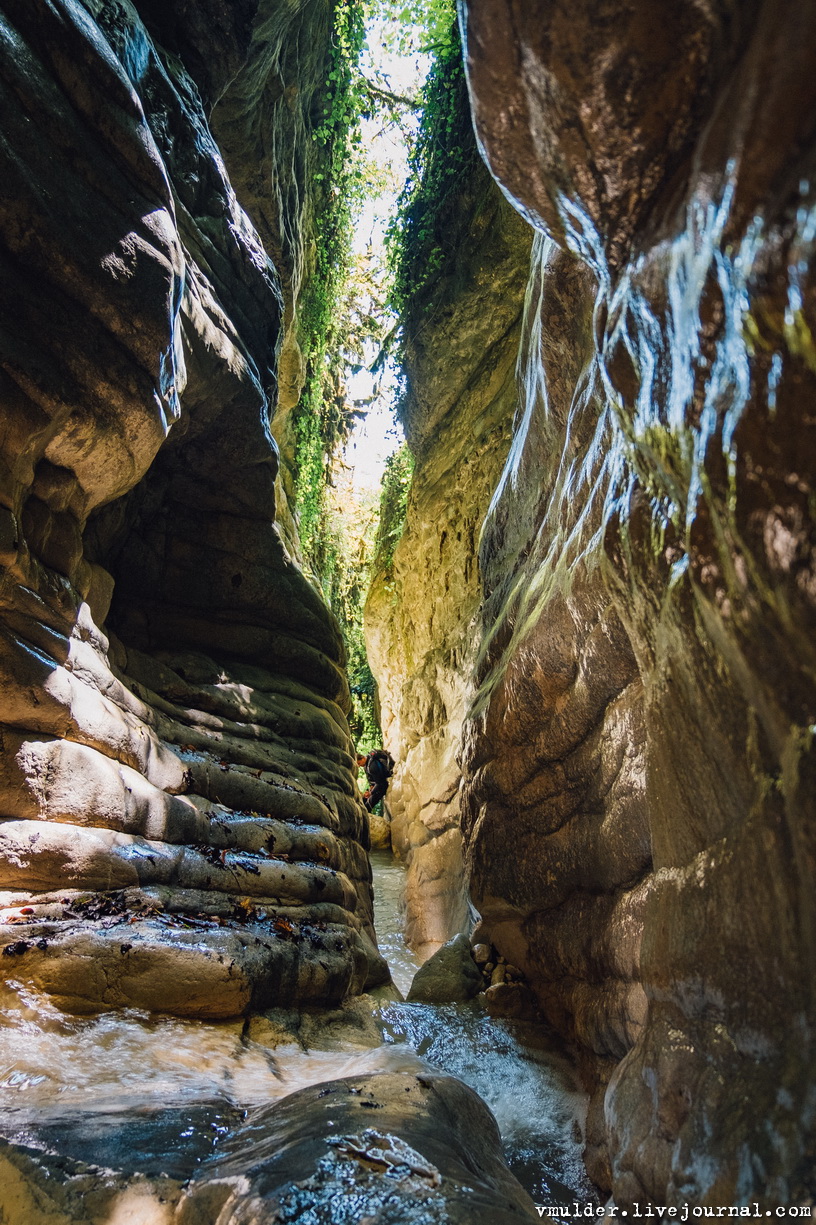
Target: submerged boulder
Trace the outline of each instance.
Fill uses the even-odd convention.
[[[432,1074],[385,1074],[336,1081],[308,1088],[284,1100],[278,1107],[262,1112],[234,1137],[231,1154],[218,1157],[189,1188],[179,1210],[178,1225],[201,1225],[198,1202],[210,1203],[214,1186],[220,1184],[224,1194],[219,1225],[251,1225],[272,1208],[281,1225],[308,1221],[328,1225],[344,1218],[343,1205],[351,1206],[356,1220],[367,1219],[378,1225],[409,1225],[442,1221],[455,1225],[504,1225],[536,1218],[533,1203],[503,1163],[499,1133],[492,1115],[478,1096],[456,1078]]]
[[[504,1164],[496,1121],[476,1094],[455,1078],[423,1072],[364,1075],[317,1084],[244,1116],[219,1104],[141,1112],[112,1112],[84,1121],[60,1157],[53,1156],[53,1135],[35,1124],[23,1142],[0,1145],[0,1212],[6,1225],[85,1225],[89,1219],[138,1221],[142,1225],[258,1225],[262,1222],[320,1225],[365,1221],[381,1225],[506,1225],[536,1218],[533,1202]],[[185,1137],[180,1145],[173,1144],[176,1131]]]

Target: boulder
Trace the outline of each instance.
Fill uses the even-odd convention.
[[[415,974],[407,998],[409,1002],[437,1003],[464,1002],[478,993],[483,988],[483,977],[472,956],[469,942],[466,936],[459,934],[440,948]]]
[[[208,1218],[200,1214],[200,1204],[209,1205],[215,1185],[224,1190],[218,1225],[252,1225],[273,1208],[280,1225],[308,1220],[316,1225],[331,1225],[340,1218],[336,1206],[354,1196],[355,1218],[382,1225],[410,1225],[440,1221],[456,1225],[506,1225],[536,1218],[533,1203],[503,1164],[499,1131],[488,1109],[475,1093],[455,1078],[427,1073],[413,1075],[386,1073],[340,1080],[307,1088],[283,1100],[278,1106],[259,1111],[227,1142],[224,1153],[204,1165],[180,1204],[177,1225],[207,1225]]]
[[[541,1015],[536,996],[526,984],[503,981],[487,988],[485,992],[485,1005],[490,1015],[514,1020],[533,1021],[540,1020]]]
[[[369,825],[370,845],[372,850],[391,850],[391,828],[389,819],[372,812],[369,816]]]
[[[475,1093],[455,1078],[424,1072],[416,1074],[388,1072],[336,1080],[312,1086],[246,1115],[219,1102],[182,1107],[84,1113],[78,1118],[39,1116],[22,1136],[0,1141],[0,1216],[6,1225],[87,1225],[87,1221],[126,1221],[146,1225],[257,1225],[261,1222],[322,1225],[364,1220],[374,1225],[517,1225],[536,1218],[533,1203],[502,1161],[500,1134],[489,1110]]]

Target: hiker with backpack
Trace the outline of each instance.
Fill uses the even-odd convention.
[[[366,756],[358,756],[357,765],[364,769],[370,785],[363,797],[363,803],[369,812],[373,812],[375,806],[386,794],[388,787],[388,781],[393,773],[395,763],[389,752],[383,749],[375,749]]]

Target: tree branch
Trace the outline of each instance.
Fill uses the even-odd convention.
[[[422,110],[422,104],[419,99],[408,95],[397,94],[380,86],[375,84],[361,73],[362,79],[367,90],[372,97],[385,102],[392,106],[397,106],[417,111]]]

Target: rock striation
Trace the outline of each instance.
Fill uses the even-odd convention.
[[[247,211],[277,272],[283,301],[283,324],[276,364],[276,394],[270,406],[272,431],[279,449],[280,464],[275,489],[275,518],[290,554],[301,557],[295,510],[296,433],[293,412],[300,400],[306,373],[300,341],[302,308],[317,262],[317,217],[331,196],[331,144],[313,139],[315,127],[321,123],[326,103],[326,82],[331,69],[332,5],[328,0],[297,0],[283,4],[270,0],[238,0],[225,6],[223,0],[139,0],[138,10],[154,40],[183,64],[198,90],[211,133],[242,207]]]
[[[465,727],[463,824],[473,897],[492,943],[532,984],[549,1022],[580,1043],[595,1081],[589,1169],[619,1204],[783,1204],[814,1193],[814,882],[813,731],[816,712],[814,474],[814,256],[816,205],[814,12],[811,6],[619,3],[467,2],[462,5],[467,65],[477,133],[504,192],[537,229],[520,356],[521,405],[508,461],[483,533],[480,561],[485,593],[476,701]]]
[[[283,309],[279,277],[231,184],[205,109],[246,57],[264,15],[256,5],[201,4],[188,26],[183,3],[137,9],[129,0],[3,0],[0,75],[5,123],[0,214],[3,433],[0,442],[0,804],[0,940],[4,978],[36,987],[76,1012],[117,1005],[216,1018],[275,1003],[334,1001],[388,976],[373,940],[366,818],[357,796],[347,722],[348,697],[339,629],[287,550],[275,522],[276,446],[270,433]],[[219,70],[209,52],[215,39],[226,49]],[[155,40],[143,17],[167,34],[168,47]],[[194,80],[184,63],[211,65]]]

